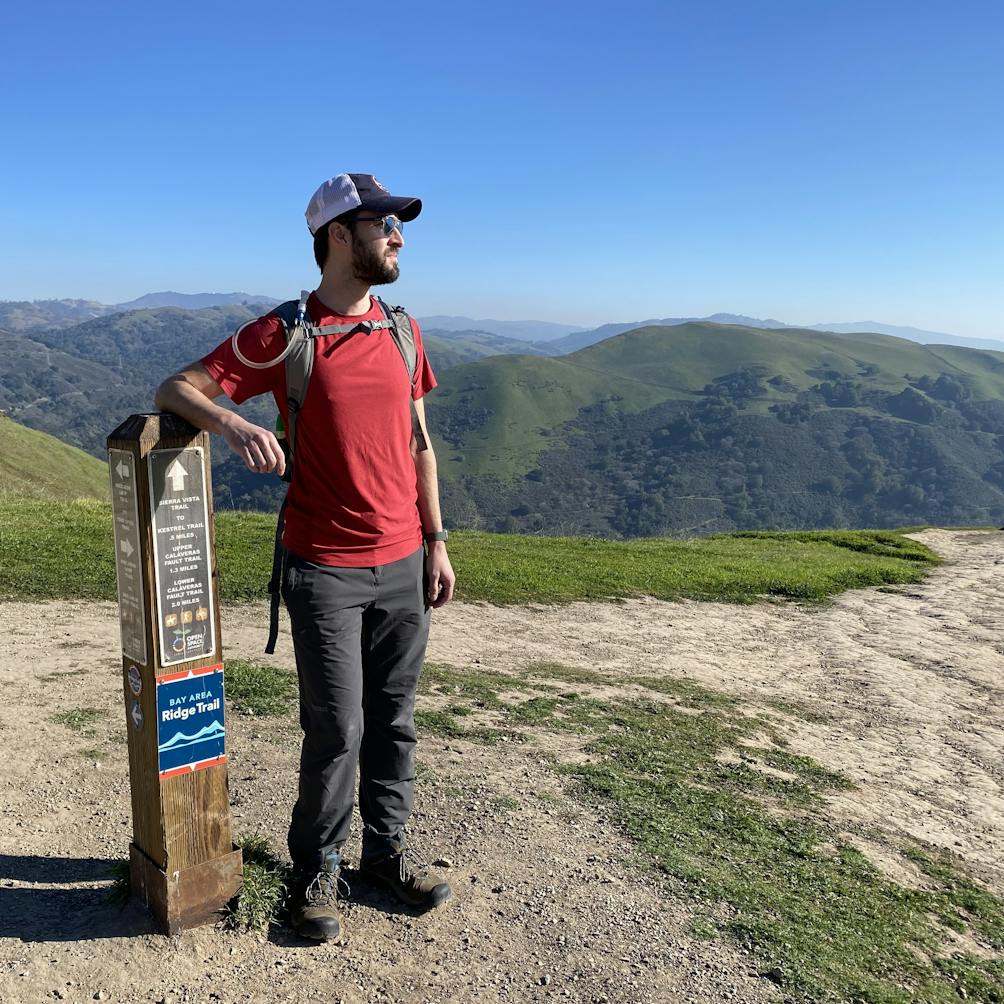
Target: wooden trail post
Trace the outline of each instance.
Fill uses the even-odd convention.
[[[113,508],[134,837],[130,847],[131,892],[147,904],[168,934],[211,921],[242,885],[242,855],[232,842],[228,788],[222,664],[208,435],[172,414],[132,415],[107,438]]]

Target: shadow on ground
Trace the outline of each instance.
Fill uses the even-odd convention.
[[[109,859],[26,856],[0,854],[0,938],[13,938],[28,942],[86,941],[151,934],[157,930],[150,914],[142,904],[133,899],[123,906],[107,902],[113,879],[112,869],[117,862]]]

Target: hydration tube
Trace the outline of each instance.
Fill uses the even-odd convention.
[[[266,369],[279,364],[285,359],[300,340],[306,338],[306,305],[311,291],[302,290],[298,306],[293,330],[289,337],[288,342],[283,352],[273,359],[263,363],[253,361],[244,356],[241,352],[238,345],[238,338],[246,327],[256,322],[258,317],[239,327],[232,337],[231,344],[235,355],[242,364],[252,369],[259,370]]]

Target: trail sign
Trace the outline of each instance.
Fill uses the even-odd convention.
[[[132,892],[146,903],[169,934],[212,920],[242,885],[242,855],[232,842],[228,791],[225,717],[208,436],[173,415],[133,415],[110,435],[107,442],[112,492],[122,647],[123,692],[128,740],[134,839],[130,846],[130,879]]]
[[[211,600],[209,522],[205,478],[205,459],[200,447],[178,450],[153,450],[148,457],[151,514],[154,529],[153,542],[161,663],[166,667],[209,655],[215,650],[215,608]]]
[[[122,649],[124,654],[140,663],[147,662],[146,638],[147,630],[145,605],[143,599],[143,579],[139,533],[139,517],[134,455],[130,452],[118,449],[109,449],[112,505],[116,544],[115,549]]]

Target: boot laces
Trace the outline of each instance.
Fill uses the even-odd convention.
[[[323,870],[318,873],[306,888],[304,896],[306,902],[317,906],[335,906],[339,897],[346,899],[351,896],[351,888],[339,872],[334,872]]]
[[[406,846],[399,855],[400,865],[400,876],[402,881],[406,881],[410,874],[418,879],[424,877],[428,874],[430,865],[427,857],[410,846]]]

